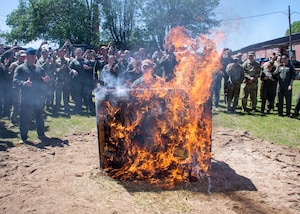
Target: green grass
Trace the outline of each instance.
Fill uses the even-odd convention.
[[[274,143],[289,146],[300,149],[300,136],[299,132],[300,124],[300,119],[293,119],[286,117],[277,117],[277,109],[270,114],[262,115],[258,112],[249,114],[241,112],[241,110],[237,110],[237,114],[231,114],[225,113],[225,106],[221,99],[221,106],[220,111],[213,115],[213,126],[218,127],[225,127],[237,130],[242,130],[247,131],[254,136]],[[297,94],[300,89],[300,81],[294,81],[293,90],[292,113],[295,107],[296,99]],[[260,109],[260,102],[258,102],[258,109]],[[241,100],[239,100],[239,106],[241,106]],[[220,93],[223,94],[223,92]]]
[[[278,117],[275,110],[273,113],[262,116],[259,112],[249,114],[240,112],[242,111],[237,109],[237,114],[231,114],[225,113],[225,106],[221,95],[221,105],[218,112],[213,114],[213,127],[224,127],[237,130],[241,130],[249,132],[253,136],[278,144],[289,146],[300,149],[300,136],[299,131],[300,123],[300,119],[293,119],[286,117]],[[50,115],[48,111],[45,118],[45,127],[46,135],[50,137],[58,138],[68,134],[89,131],[96,127],[96,120],[95,116],[81,115],[72,115],[68,119],[61,111],[59,115]],[[18,128],[10,128],[8,118],[0,119],[0,150],[4,150],[9,147],[13,147],[19,140],[19,132]],[[295,81],[293,88],[293,108],[294,110],[296,95],[300,89],[300,81]],[[29,140],[33,141],[38,139],[37,138],[36,130],[34,128],[29,131]],[[260,107],[260,102],[258,102],[258,110]],[[239,107],[241,104],[239,100]]]
[[[88,114],[80,115],[72,115],[68,117],[62,112],[56,115],[52,115],[47,110],[46,115],[44,119],[45,123],[45,132],[48,137],[53,138],[58,138],[71,133],[86,132],[91,130],[96,127],[96,116],[89,116]],[[8,119],[9,118],[5,118],[0,120],[0,151],[5,149],[9,147],[13,147],[17,143],[18,143],[20,139],[19,130],[17,127],[10,127],[10,123]],[[28,141],[34,141],[38,140],[36,130],[33,124],[28,133]]]

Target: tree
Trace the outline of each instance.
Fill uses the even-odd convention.
[[[99,43],[99,12],[97,0],[59,0],[61,1],[53,0],[20,0],[18,8],[9,15],[7,21],[7,25],[12,27],[12,32],[5,34],[6,41],[12,41],[16,39],[25,43],[38,39],[48,40],[62,44],[68,39],[70,39],[75,43],[82,43],[96,45]]]
[[[130,37],[135,25],[135,20],[136,12],[138,8],[138,0],[113,0],[109,1],[105,0],[99,0],[102,7],[103,21],[102,26],[103,30],[108,31],[112,39],[116,44],[120,48],[124,48],[129,45],[129,41]]]
[[[217,26],[219,22],[214,19],[214,8],[219,5],[219,0],[108,0],[20,0],[18,8],[9,15],[7,21],[7,25],[11,27],[12,31],[4,36],[9,43],[16,40],[26,43],[38,39],[42,39],[63,44],[66,39],[70,39],[73,43],[84,43],[90,45],[98,45],[100,42],[99,30],[100,20],[99,13],[102,13],[101,26],[103,30],[101,34],[102,38],[105,33],[115,42],[118,48],[126,48],[133,44],[153,44],[161,49],[165,36],[172,27],[183,26],[188,29],[195,35],[201,33],[207,33],[212,27]]]
[[[166,33],[172,28],[178,26],[183,26],[191,31],[195,35],[202,33],[207,33],[209,29],[220,24],[217,20],[213,19],[215,15],[213,11],[218,4],[219,4],[219,0],[144,0],[143,3],[142,12],[149,37],[152,39],[155,39],[159,47],[161,47],[163,43]]]
[[[296,21],[292,23],[291,26],[291,32],[292,34],[297,33],[299,33],[300,31],[300,21]],[[285,34],[287,37],[290,33],[289,29],[287,29],[285,33]]]
[[[12,42],[16,39],[23,42],[27,42],[28,41],[26,38],[30,38],[29,40],[30,41],[34,38],[28,30],[26,30],[30,28],[29,19],[30,21],[29,8],[26,0],[21,0],[19,3],[18,9],[13,11],[8,17],[6,21],[6,24],[12,28],[11,32],[2,34],[2,35],[8,42]]]

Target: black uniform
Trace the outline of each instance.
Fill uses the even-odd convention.
[[[286,115],[289,116],[290,116],[291,111],[292,97],[292,90],[288,90],[288,88],[292,83],[292,82],[295,78],[296,75],[294,66],[292,64],[288,63],[285,67],[285,65],[281,65],[279,66],[277,75],[278,79],[277,91],[278,95],[278,113],[279,115],[283,115],[283,111],[284,99],[285,97],[286,103]]]
[[[26,141],[28,136],[28,132],[31,120],[32,111],[35,117],[37,133],[39,137],[44,136],[44,122],[43,118],[44,96],[42,88],[45,83],[43,82],[42,78],[45,74],[44,70],[40,66],[34,65],[30,66],[25,63],[17,67],[13,81],[15,86],[20,88],[20,128],[21,140]],[[26,82],[29,78],[32,83],[32,87],[26,86]]]

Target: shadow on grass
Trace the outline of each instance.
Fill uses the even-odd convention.
[[[14,147],[14,145],[12,141],[9,140],[17,138],[18,134],[19,133],[8,129],[7,128],[4,122],[0,121],[0,151],[5,151],[9,148]]]
[[[14,144],[13,143],[8,141],[4,141],[0,140],[0,151],[5,151],[10,148],[14,147]]]

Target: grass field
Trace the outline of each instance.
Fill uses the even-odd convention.
[[[221,100],[220,107],[218,112],[213,112],[213,127],[224,127],[239,130],[247,131],[252,135],[259,138],[270,141],[274,143],[289,146],[300,149],[300,119],[293,119],[286,117],[278,117],[276,111],[270,114],[262,115],[258,112],[254,113],[243,113],[238,109],[236,114],[229,114],[225,112],[225,108],[223,96],[221,96]],[[46,134],[50,137],[60,137],[72,133],[89,131],[96,127],[96,120],[95,116],[81,115],[72,115],[68,118],[63,112],[59,112],[59,114],[53,115],[49,112],[46,112],[45,125]],[[9,127],[9,122],[8,118],[0,119],[0,150],[10,147],[19,141],[19,132],[18,128],[14,127],[13,128]],[[293,108],[294,110],[296,95],[300,89],[300,81],[295,81],[293,88]],[[34,126],[29,132],[29,140],[37,140],[37,135]],[[258,110],[260,107],[260,102],[258,102]],[[239,106],[241,106],[241,102],[239,100]],[[221,95],[223,95],[222,90]]]
[[[251,113],[247,113],[241,112],[241,109],[237,110],[237,114],[229,114],[225,112],[225,106],[223,97],[221,97],[221,106],[220,111],[213,114],[213,126],[220,127],[225,127],[233,129],[242,130],[248,131],[252,135],[271,142],[284,145],[289,146],[300,149],[300,118],[296,119],[285,117],[278,117],[276,107],[275,111],[268,114],[263,115],[259,112]],[[296,101],[296,96],[300,88],[300,80],[294,82],[293,87],[293,91],[292,112],[294,112],[295,105]],[[261,102],[258,101],[257,109],[260,109]],[[239,106],[241,106],[241,98],[239,101]],[[223,92],[220,93],[223,94]]]

